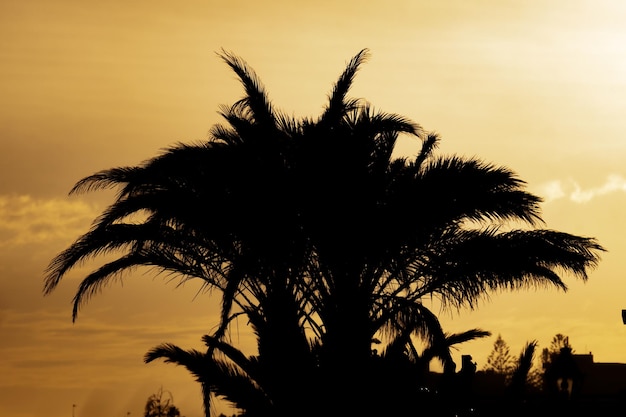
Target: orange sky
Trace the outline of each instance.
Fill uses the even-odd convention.
[[[540,290],[513,294],[496,294],[476,311],[442,312],[444,326],[449,332],[478,327],[494,332],[492,338],[463,345],[457,354],[472,354],[481,369],[498,332],[517,355],[526,341],[537,339],[542,349],[557,332],[567,334],[576,352],[593,352],[596,362],[626,362],[626,331],[619,314],[626,305],[622,276],[625,266],[626,143],[626,4],[619,0],[507,1],[319,1],[302,6],[296,1],[144,1],[0,0],[0,415],[19,417],[68,417],[76,403],[76,417],[141,415],[146,398],[164,386],[187,417],[201,417],[199,387],[185,371],[165,363],[142,364],[143,353],[164,341],[201,349],[200,337],[216,323],[211,298],[192,285],[181,288],[139,273],[93,299],[72,325],[70,301],[81,275],[94,264],[72,273],[52,296],[42,297],[42,275],[49,260],[84,231],[111,198],[111,193],[66,197],[75,181],[100,169],[142,162],[174,142],[202,140],[217,119],[218,105],[232,103],[243,95],[239,84],[215,54],[221,47],[240,55],[256,69],[277,106],[300,117],[319,114],[332,85],[349,58],[365,47],[373,54],[358,75],[351,95],[368,99],[378,109],[402,114],[443,136],[440,152],[474,156],[514,169],[528,184],[530,190],[546,198],[543,208],[547,228],[598,238],[609,251],[585,285],[566,276],[571,291]],[[403,143],[399,153],[413,155],[417,143]],[[251,340],[241,327],[240,343]]]

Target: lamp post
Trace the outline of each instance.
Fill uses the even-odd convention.
[[[72,404],[72,417],[75,417],[75,412],[76,404]]]

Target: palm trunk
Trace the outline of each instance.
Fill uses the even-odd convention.
[[[352,415],[357,416],[371,413],[369,402],[372,398],[374,384],[371,349],[371,321],[369,315],[369,299],[360,295],[356,282],[347,279],[341,283],[347,285],[337,286],[337,291],[331,311],[326,317],[326,332],[323,342],[322,370],[323,384],[329,391],[325,393],[330,409],[334,412],[324,415]]]
[[[306,410],[307,397],[310,393],[314,370],[314,363],[306,336],[301,326],[299,312],[294,297],[286,285],[274,285],[265,305],[264,315],[266,326],[259,338],[259,355],[263,362],[266,388],[274,403],[276,417],[284,417],[300,415],[306,415],[300,412]]]

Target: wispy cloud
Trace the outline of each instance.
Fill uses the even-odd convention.
[[[79,199],[37,199],[27,195],[0,195],[0,247],[8,245],[15,246],[36,243],[45,243],[55,239],[73,239],[86,231],[86,229],[99,212],[98,208],[94,205]]]
[[[207,332],[207,317],[187,315],[185,320],[181,321],[180,317],[164,317],[163,320],[148,322],[129,317],[124,321],[106,317],[84,317],[79,324],[73,324],[65,312],[38,309],[32,311],[0,310],[0,314],[4,316],[0,354],[13,377],[0,378],[0,390],[6,386],[32,384],[55,387],[76,387],[83,383],[85,377],[95,384],[133,379],[133,372],[142,372],[143,356],[147,350],[165,341],[175,343],[184,348],[202,349],[201,335]],[[78,375],[78,366],[85,373],[82,380]]]
[[[565,180],[555,180],[544,183],[536,188],[536,193],[540,195],[547,202],[549,202],[565,198],[576,203],[586,203],[598,197],[618,192],[626,192],[626,179],[622,176],[617,174],[613,174],[608,176],[602,184],[596,187],[587,188],[583,188],[573,179]]]

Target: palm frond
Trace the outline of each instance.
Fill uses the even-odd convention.
[[[528,377],[532,367],[535,350],[537,346],[537,340],[532,340],[534,341],[527,342],[521,353],[513,371],[509,388],[513,393],[518,395],[522,394],[527,383]]]
[[[425,364],[429,364],[434,358],[438,359],[443,365],[444,369],[449,370],[454,369],[455,365],[452,358],[451,349],[455,345],[490,336],[491,332],[480,329],[472,329],[459,333],[441,335],[425,348],[420,358]]]
[[[346,101],[346,96],[352,84],[357,71],[362,64],[369,56],[369,50],[363,49],[355,56],[350,60],[343,72],[335,84],[329,97],[328,105],[319,120],[319,124],[323,125],[327,124],[332,125],[342,118],[346,112],[355,108],[358,102],[357,100],[350,100]]]
[[[119,167],[100,171],[84,178],[77,182],[70,191],[69,194],[77,194],[102,189],[108,189],[113,188],[130,181],[140,172],[142,171],[142,167]]]
[[[434,132],[430,132],[423,141],[421,149],[416,158],[414,164],[417,168],[417,169],[421,170],[424,163],[432,154],[438,145],[440,141],[439,135]]]
[[[384,334],[401,344],[406,343],[412,334],[431,344],[435,343],[439,339],[443,339],[445,336],[438,318],[435,314],[419,302],[411,302],[402,297],[394,297],[381,310],[377,315],[379,315],[376,326],[382,330]]]
[[[439,224],[446,221],[443,216],[450,222],[466,219],[479,222],[483,220],[519,220],[534,225],[542,222],[539,209],[540,198],[523,190],[525,182],[517,177],[514,172],[506,168],[484,163],[476,159],[464,159],[456,156],[433,158],[421,168],[415,190],[419,195],[437,196],[430,201],[428,215]]]
[[[230,360],[239,367],[246,372],[246,374],[256,381],[260,378],[258,366],[256,366],[256,362],[252,360],[242,352],[231,344],[224,342],[213,336],[205,335],[201,338],[205,344],[209,348],[209,352],[217,350],[227,357]]]
[[[250,415],[261,417],[270,410],[271,404],[263,390],[247,375],[238,368],[217,358],[195,350],[185,350],[175,345],[166,343],[158,346],[147,352],[144,359],[147,363],[157,359],[163,359],[167,363],[173,363],[184,367],[195,376],[198,381],[203,385],[203,391],[211,395],[204,395],[207,416],[211,406],[210,396],[220,396],[231,402],[241,409],[247,410]]]
[[[596,266],[599,260],[598,253],[604,250],[594,239],[581,237],[549,230],[516,230],[498,234],[494,228],[484,230],[467,230],[456,234],[455,238],[442,240],[445,244],[436,248],[429,258],[429,264],[420,266],[420,270],[425,276],[424,284],[415,292],[421,296],[428,294],[440,295],[442,301],[458,308],[463,306],[474,307],[476,301],[496,290],[516,290],[534,287],[553,287],[563,290],[568,289],[558,272],[569,273],[585,281],[588,276],[588,270]]]
[[[242,59],[229,52],[223,50],[218,55],[237,75],[245,89],[246,95],[241,101],[250,111],[254,122],[266,128],[275,128],[275,123],[274,112],[263,86],[253,69]]]

